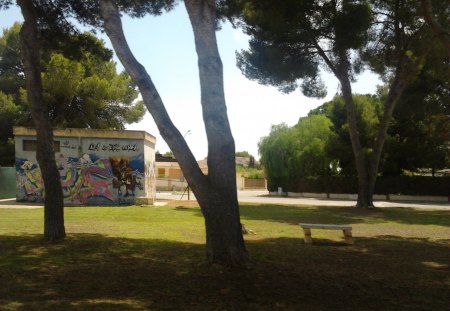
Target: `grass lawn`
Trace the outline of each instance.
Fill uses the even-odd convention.
[[[0,310],[242,310],[450,310],[450,213],[446,211],[425,211],[397,208],[363,211],[350,208],[269,205],[241,205],[242,222],[256,233],[244,237],[253,262],[249,268],[231,269],[217,265],[208,265],[205,261],[205,234],[203,218],[198,208],[181,202],[174,202],[170,205],[161,207],[69,207],[65,209],[66,241],[50,245],[42,240],[43,222],[43,209],[0,209]],[[349,247],[342,242],[342,232],[331,230],[313,230],[314,245],[305,245],[299,222],[352,224],[355,244]]]

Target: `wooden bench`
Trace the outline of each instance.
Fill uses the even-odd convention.
[[[305,243],[310,244],[312,243],[311,230],[312,229],[338,230],[342,230],[344,235],[345,242],[348,244],[353,244],[352,229],[352,227],[347,225],[322,224],[314,224],[300,223],[299,225],[301,226],[304,232],[304,239]]]

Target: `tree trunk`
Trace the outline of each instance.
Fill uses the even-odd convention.
[[[354,155],[358,179],[358,197],[356,207],[363,208],[373,208],[373,191],[370,193],[370,181],[366,163],[367,160],[360,142],[357,126],[356,109],[353,99],[349,73],[349,62],[345,51],[339,51],[339,66],[335,72],[340,82],[344,101],[346,106],[347,120],[349,127],[349,133],[352,145],[352,148]]]
[[[383,148],[394,110],[397,103],[399,101],[408,82],[408,74],[404,64],[401,60],[400,63],[397,67],[394,79],[390,87],[388,95],[384,104],[384,113],[379,127],[377,136],[373,147],[373,151],[370,157],[368,177],[368,190],[371,196],[373,197],[378,170]]]
[[[156,123],[161,135],[170,147],[178,161],[183,172],[199,203],[205,218],[207,249],[207,253],[209,261],[232,265],[244,263],[248,260],[240,224],[235,176],[234,143],[227,117],[223,85],[223,79],[222,66],[216,43],[215,30],[215,1],[186,1],[186,7],[193,26],[199,66],[203,115],[208,141],[208,177],[202,173],[192,153],[181,134],[172,122],[156,89],[150,77],[143,66],[135,59],[125,39],[118,10],[113,2],[109,0],[101,0],[101,12],[106,32],[111,41],[117,55],[125,68],[139,87],[143,100]]]
[[[193,29],[197,54],[200,79],[202,108],[208,143],[208,180],[211,187],[209,197],[204,203],[204,209],[207,238],[207,247],[208,257],[213,261],[220,261],[224,258],[232,263],[237,263],[248,260],[243,239],[239,215],[239,209],[237,197],[235,151],[235,145],[228,119],[224,93],[223,68],[218,49],[215,31],[216,21],[215,0],[186,0],[185,4]]]
[[[53,145],[53,133],[49,119],[47,107],[43,100],[42,93],[42,85],[40,67],[40,51],[38,41],[38,37],[37,18],[35,8],[31,0],[18,0],[17,3],[20,6],[24,20],[20,34],[23,54],[24,68],[26,80],[28,101],[29,101],[31,113],[36,128],[37,136],[37,147],[36,156],[41,172],[44,183],[45,191],[44,216],[44,238],[51,241],[59,240],[65,238],[63,197],[59,173],[56,164]]]

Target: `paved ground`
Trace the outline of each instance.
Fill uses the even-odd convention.
[[[267,191],[261,191],[238,191],[238,198],[240,202],[266,204],[281,204],[304,205],[327,206],[351,206],[355,205],[356,201],[352,200],[321,199],[311,198],[297,198],[269,196]],[[422,209],[433,209],[446,210],[450,211],[450,203],[438,202],[409,202],[375,201],[375,206],[380,207],[400,207]],[[24,203],[16,202],[15,199],[0,199],[0,208],[42,208],[44,204]],[[175,194],[168,192],[160,192],[156,194],[157,201],[176,200],[188,200],[187,192],[183,194],[179,193]],[[190,200],[196,200],[191,191],[190,196]]]
[[[266,204],[281,204],[304,205],[327,206],[354,206],[357,202],[354,200],[323,199],[311,198],[298,198],[286,197],[270,196],[267,191],[254,190],[238,191],[238,198],[240,202]],[[402,207],[422,209],[431,209],[450,210],[450,203],[440,202],[404,202],[382,201],[375,201],[375,207]],[[176,194],[166,192],[157,193],[156,200],[187,200],[187,193],[183,194],[180,193]],[[191,192],[190,197],[191,201],[196,199]]]

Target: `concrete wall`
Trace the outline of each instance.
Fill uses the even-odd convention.
[[[145,181],[145,192],[144,197],[148,199],[152,204],[156,199],[156,184],[155,151],[155,143],[150,141],[144,140],[144,147]]]
[[[55,142],[59,142],[60,152],[55,153],[56,160],[60,175],[65,204],[107,205],[126,204],[124,205],[134,204],[136,197],[155,197],[154,166],[154,141],[147,141],[139,135],[131,135],[125,131],[100,131],[104,135],[100,135],[94,130],[74,130],[75,133],[61,133],[68,136],[59,136],[55,133]],[[19,131],[16,135],[16,155],[17,189],[16,197],[18,201],[43,201],[45,193],[41,173],[36,160],[35,151],[23,151],[23,140],[35,140],[35,137],[28,132],[23,133]]]
[[[16,171],[14,167],[0,167],[0,199],[13,198],[15,197],[16,191]]]
[[[432,196],[410,195],[394,195],[392,194],[388,195],[384,195],[374,194],[373,199],[377,201],[398,201],[400,202],[405,201],[428,202],[444,202],[442,203],[450,202],[450,197],[440,196]],[[357,194],[344,194],[322,193],[305,193],[283,192],[281,188],[281,192],[269,192],[269,195],[274,196],[284,196],[296,198],[301,198],[299,197],[308,198],[330,199],[345,200],[357,200]]]
[[[157,178],[156,181],[156,190],[159,191],[183,191],[187,188],[188,184],[186,181],[182,181],[175,179],[161,178]]]

